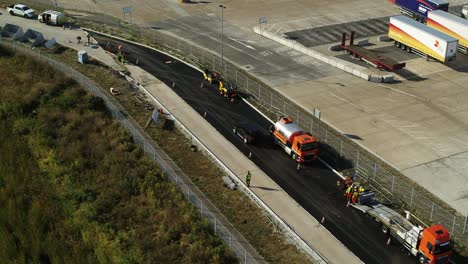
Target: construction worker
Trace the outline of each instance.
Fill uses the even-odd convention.
[[[247,187],[250,187],[251,175],[250,171],[248,171],[246,177],[246,181]]]
[[[353,192],[352,189],[353,191],[353,185],[350,185],[346,190],[345,194],[347,203],[350,203],[351,201],[352,196]]]
[[[364,186],[361,185],[358,190],[359,194],[363,193],[365,190]]]
[[[359,194],[357,186],[356,188],[355,186],[353,192],[352,196],[352,200],[351,200],[353,204],[356,204],[357,203]]]

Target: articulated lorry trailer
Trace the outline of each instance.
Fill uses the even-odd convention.
[[[388,37],[394,40],[397,47],[426,57],[431,57],[440,61],[445,62],[453,60],[456,58],[457,53],[458,39],[438,31],[423,24],[415,21],[405,16],[399,15],[401,16],[395,16],[390,18]]]
[[[391,243],[392,239],[402,244],[409,254],[416,256],[421,264],[445,264],[454,263],[452,259],[453,252],[451,236],[447,229],[440,224],[436,224],[425,228],[414,224],[406,218],[390,208],[380,203],[374,199],[374,193],[370,191],[365,191],[359,195],[358,202],[351,206],[367,214],[376,220],[381,226],[382,232],[389,236],[387,243]]]
[[[281,117],[270,129],[270,131],[274,137],[275,143],[284,149],[286,153],[299,163],[315,160],[318,154],[318,143],[316,139],[309,133],[307,133],[300,128],[297,124],[293,123],[291,118],[287,117]]]
[[[425,22],[428,15],[428,12],[434,10],[439,10],[448,11],[449,3],[444,0],[387,0],[390,2],[400,7],[401,13],[406,15],[418,21]]]
[[[458,39],[458,47],[460,51],[466,54],[468,53],[468,20],[462,18],[444,11],[437,10],[429,12],[426,23],[427,21],[427,26]]]

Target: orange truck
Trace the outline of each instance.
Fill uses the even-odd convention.
[[[374,193],[369,190],[359,195],[358,203],[351,205],[355,208],[369,215],[381,224],[381,228],[383,233],[389,236],[387,243],[392,243],[390,237],[402,244],[411,255],[416,256],[420,264],[445,264],[454,263],[452,257],[453,253],[451,236],[447,229],[439,223],[425,228],[412,224],[409,220],[390,208],[374,200]]]
[[[297,124],[293,123],[291,118],[287,117],[281,117],[271,128],[271,132],[275,140],[275,143],[284,149],[286,153],[299,163],[315,160],[318,154],[318,143],[315,137],[314,137],[309,133],[304,132]]]

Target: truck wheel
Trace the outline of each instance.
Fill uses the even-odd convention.
[[[382,224],[381,229],[384,234],[388,234],[389,232],[388,226],[387,228],[386,226]]]
[[[9,14],[13,16],[14,14],[14,12],[13,11],[8,12],[11,13]]]
[[[232,129],[234,130],[232,130],[235,135],[237,132],[235,128]]]
[[[292,153],[291,157],[292,157],[293,160],[296,160],[297,156],[296,153]]]
[[[23,16],[24,18],[28,18],[28,17],[25,13]]]
[[[395,45],[398,49],[400,47],[400,43],[397,41],[395,41]]]
[[[401,49],[404,50],[406,49],[406,45],[402,44],[401,45]]]
[[[425,256],[421,254],[419,254],[418,261],[419,259],[419,263],[423,264],[427,263]]]
[[[243,141],[246,145],[248,143],[248,139],[246,138],[244,138]]]

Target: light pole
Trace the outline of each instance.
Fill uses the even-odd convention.
[[[221,5],[218,6],[221,8],[221,69],[223,69],[224,65],[224,42],[223,44],[224,36],[224,28],[223,24],[224,20],[224,15],[223,15],[225,7],[227,6]]]

